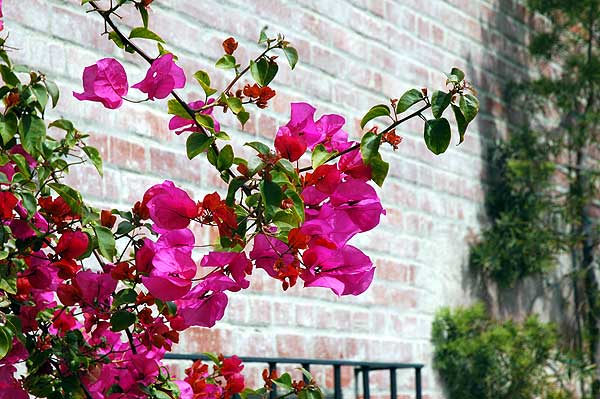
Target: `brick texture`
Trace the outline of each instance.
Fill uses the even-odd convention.
[[[357,138],[359,119],[371,105],[384,102],[412,87],[442,88],[444,75],[453,65],[462,68],[480,91],[482,112],[461,147],[450,146],[446,154],[434,158],[423,145],[420,123],[410,123],[400,130],[405,139],[397,152],[385,150],[384,158],[391,160],[392,170],[381,195],[388,212],[379,228],[354,242],[369,253],[378,267],[374,283],[363,296],[338,298],[326,290],[294,288],[283,294],[278,284],[256,271],[248,292],[233,294],[224,320],[213,330],[195,329],[187,332],[177,350],[182,352],[221,351],[226,354],[331,358],[424,363],[424,390],[426,399],[445,397],[431,365],[430,323],[439,306],[466,304],[472,300],[464,278],[468,255],[468,237],[479,230],[483,213],[483,186],[486,142],[507,129],[501,97],[502,81],[527,74],[530,61],[526,58],[527,24],[532,18],[516,0],[219,0],[155,0],[151,11],[151,28],[163,37],[178,56],[189,77],[196,69],[214,70],[213,81],[221,89],[232,75],[211,68],[221,53],[220,42],[232,34],[239,40],[242,62],[260,50],[255,43],[259,30],[267,24],[273,32],[282,32],[300,51],[300,63],[292,73],[283,62],[274,87],[278,94],[271,107],[256,114],[243,133],[228,117],[221,121],[237,142],[273,139],[277,126],[287,121],[290,101],[310,101],[322,113],[336,112],[346,116],[348,131]],[[10,0],[3,2],[7,28],[17,61],[45,71],[62,88],[62,100],[51,116],[72,118],[91,138],[105,159],[105,178],[101,181],[89,167],[75,172],[68,179],[98,205],[128,207],[143,194],[146,187],[170,177],[196,196],[223,188],[205,160],[186,161],[184,139],[168,132],[165,102],[124,105],[120,111],[109,111],[94,103],[78,103],[70,93],[81,88],[81,70],[102,57],[113,56],[123,60],[132,84],[143,78],[145,65],[107,43],[99,16],[85,13],[78,0]],[[372,374],[373,397],[384,397],[389,377],[384,372]],[[413,388],[412,372],[398,372],[401,398],[409,398]],[[314,369],[320,382],[329,388],[333,385],[331,371]],[[344,386],[353,393],[353,372],[344,370]],[[191,100],[200,94],[192,85],[183,95]],[[129,24],[133,16],[124,11],[122,23]],[[215,232],[198,232],[207,241]],[[248,369],[258,375],[256,366]]]

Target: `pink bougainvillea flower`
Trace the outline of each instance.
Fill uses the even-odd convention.
[[[173,116],[169,122],[169,129],[174,130],[177,135],[187,131],[192,132],[199,132],[200,130],[192,119],[185,118],[178,116]],[[214,130],[219,133],[220,129],[220,125],[213,115],[212,116],[214,107],[210,107],[206,109],[199,112],[203,114],[211,116],[213,120],[214,124]],[[195,111],[199,110],[206,104],[202,101],[196,101],[188,104],[189,108]],[[212,104],[215,100],[211,98],[208,100],[207,104]]]
[[[186,80],[183,69],[176,65],[173,59],[173,54],[168,53],[161,56],[154,61],[148,70],[144,79],[131,87],[138,89],[147,94],[150,100],[166,98],[174,89],[184,87]]]
[[[4,22],[2,18],[3,18],[2,4],[2,0],[0,0],[0,30],[1,32],[4,28]]]
[[[346,174],[356,179],[365,180],[371,180],[371,167],[365,164],[363,160],[362,155],[357,147],[357,149],[349,152],[341,156],[338,165],[339,169]],[[358,143],[355,142],[350,142],[350,147]]]
[[[84,91],[81,93],[72,92],[76,98],[83,101],[93,101],[100,102],[107,108],[114,109],[120,107],[123,102],[122,97],[126,95],[128,91],[127,75],[123,67],[117,60],[110,58],[105,58],[100,60],[94,65],[89,66],[84,69],[83,76],[83,83]]]
[[[14,208],[20,218],[20,219],[15,218],[10,221],[9,225],[14,236],[18,239],[24,240],[36,235],[36,230],[43,233],[48,232],[49,226],[45,218],[38,212],[34,213],[32,220],[28,221],[28,212],[22,204],[16,204],[18,205]]]
[[[306,287],[322,287],[329,288],[337,295],[357,295],[365,291],[371,283],[373,278],[375,269],[369,257],[353,246],[347,245],[339,249],[334,249],[318,246],[312,247],[303,253],[303,260],[307,268],[301,275]]]
[[[89,238],[87,234],[81,231],[78,230],[74,231],[67,231],[62,234],[54,251],[65,259],[73,259],[78,258],[87,251],[89,243]]]
[[[211,252],[204,256],[201,262],[201,266],[206,267],[216,267],[223,268],[226,273],[231,275],[234,280],[239,286],[239,288],[244,289],[248,288],[249,282],[245,276],[251,274],[252,270],[252,264],[246,256],[244,252],[239,253],[233,252]]]
[[[328,151],[342,151],[349,147],[348,142],[348,133],[342,130],[345,123],[345,119],[342,116],[334,114],[327,115],[323,115],[315,124],[319,133],[320,141],[316,144],[323,144]]]
[[[261,234],[257,234],[254,239],[254,245],[249,255],[251,259],[255,262],[256,267],[264,269],[271,277],[277,277],[278,273],[275,269],[275,265],[278,261],[284,264],[291,264],[294,260],[294,256],[289,251],[289,246],[284,242],[278,239]]]
[[[195,275],[197,270],[196,264],[191,257],[191,253],[185,250],[174,248],[164,248],[157,251],[152,260],[152,264],[153,268],[148,277],[142,277],[142,282],[153,296],[164,301],[171,301],[180,298],[190,291],[192,283],[192,279]]]
[[[173,182],[167,180],[161,184],[152,186],[144,195],[142,205],[147,207],[151,220],[155,223],[154,230],[160,233],[170,230],[182,229],[187,227],[191,219],[197,216],[197,205],[184,190],[176,187]]]
[[[86,304],[105,303],[109,300],[111,294],[115,291],[118,282],[111,277],[110,273],[95,273],[91,271],[80,271],[75,277],[75,282],[80,291],[82,299]]]
[[[311,149],[324,138],[323,133],[318,130],[314,120],[314,114],[316,110],[312,105],[305,103],[291,103],[291,115],[290,120],[286,126],[293,136],[301,137],[309,148]]]

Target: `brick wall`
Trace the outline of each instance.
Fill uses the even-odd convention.
[[[421,123],[407,124],[401,132],[405,139],[397,152],[386,151],[383,157],[392,161],[391,175],[381,193],[388,214],[379,228],[354,242],[369,253],[378,267],[373,286],[360,297],[337,298],[326,290],[294,288],[283,294],[277,282],[265,279],[261,271],[254,273],[251,290],[232,295],[225,318],[214,330],[191,330],[177,350],[191,352],[216,350],[243,355],[309,357],[425,362],[424,387],[427,398],[444,398],[431,366],[430,326],[434,313],[439,306],[469,303],[471,297],[464,277],[468,255],[468,237],[479,230],[482,219],[484,160],[482,149],[490,138],[505,129],[500,79],[527,74],[524,42],[527,34],[525,10],[511,0],[283,0],[231,0],[209,1],[185,0],[154,0],[151,27],[167,41],[189,75],[198,69],[209,70],[221,52],[220,41],[233,34],[239,41],[244,61],[259,50],[254,41],[263,25],[284,33],[300,52],[300,62],[293,74],[283,64],[274,86],[278,94],[271,107],[257,114],[242,133],[229,117],[220,119],[237,142],[273,139],[277,127],[287,121],[290,101],[310,101],[322,113],[338,112],[347,118],[347,130],[356,137],[360,118],[368,108],[413,87],[441,88],[445,72],[453,66],[462,67],[480,91],[483,111],[461,147],[452,146],[444,156],[432,157],[422,142]],[[133,106],[127,104],[114,113],[94,103],[77,103],[70,93],[81,88],[82,69],[101,57],[114,56],[124,61],[132,84],[143,77],[145,67],[135,57],[125,56],[99,35],[104,28],[97,15],[86,14],[76,0],[5,0],[4,9],[11,45],[19,49],[13,55],[21,62],[44,71],[62,88],[62,100],[52,115],[73,118],[82,130],[89,132],[106,161],[103,181],[88,167],[74,172],[68,179],[98,205],[127,207],[140,198],[148,186],[170,177],[197,197],[223,187],[206,162],[199,159],[189,162],[185,156],[184,139],[169,132],[163,102]],[[407,395],[413,390],[411,373],[399,374],[402,393]],[[218,71],[213,75],[217,86],[222,88],[230,75]],[[387,375],[374,373],[371,382],[384,389]],[[331,386],[331,376],[318,371],[320,381]],[[350,388],[352,373],[344,373],[344,384]],[[184,96],[192,100],[200,93],[189,91]],[[198,232],[205,240],[210,239],[210,232]]]

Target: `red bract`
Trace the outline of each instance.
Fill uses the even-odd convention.
[[[13,211],[17,204],[18,200],[11,192],[5,191],[0,191],[0,219],[5,220],[9,220],[13,218]]]
[[[301,136],[293,135],[289,129],[285,127],[281,127],[276,136],[274,144],[278,154],[282,157],[287,159],[292,162],[299,160],[306,151],[307,147],[306,141]]]
[[[74,259],[79,257],[87,251],[89,243],[89,238],[87,234],[80,231],[66,231],[60,238],[54,251],[63,258],[66,259]]]
[[[51,221],[59,227],[62,227],[66,222],[74,220],[79,218],[78,215],[75,215],[70,207],[63,198],[60,196],[53,200],[52,197],[42,197],[38,199],[38,203],[42,209],[44,214],[49,217]]]
[[[72,92],[76,98],[83,101],[93,101],[100,102],[107,108],[114,109],[120,107],[123,102],[123,97],[128,93],[128,85],[126,72],[123,67],[117,60],[110,58],[105,58],[100,60],[94,65],[89,66],[84,69],[83,76],[83,83],[84,91],[81,93]]]
[[[226,54],[231,55],[232,55],[237,48],[238,46],[238,42],[232,37],[227,38],[222,44],[224,50]]]
[[[227,237],[232,238],[234,230],[238,228],[237,219],[233,208],[229,207],[225,201],[220,198],[219,194],[215,192],[211,194],[206,195],[198,212],[201,222],[205,224],[214,224],[218,227],[219,233],[223,237]]]

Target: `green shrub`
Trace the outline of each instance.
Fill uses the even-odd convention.
[[[522,325],[511,321],[499,322],[488,316],[482,304],[467,308],[462,308],[452,311],[447,308],[441,309],[438,313],[433,324],[432,339],[435,347],[434,358],[434,367],[439,373],[446,387],[450,399],[566,399],[574,397],[570,391],[562,386],[552,370],[556,370],[558,337],[554,327],[550,324],[542,323],[535,316],[529,317]]]

